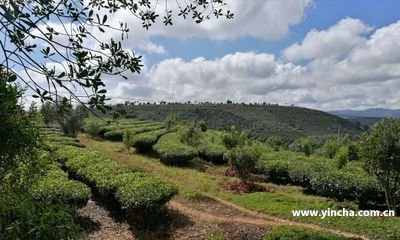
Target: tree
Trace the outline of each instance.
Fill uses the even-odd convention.
[[[206,132],[208,128],[207,123],[206,121],[202,120],[198,122],[198,124],[202,132]]]
[[[172,131],[172,129],[177,123],[177,116],[175,114],[171,114],[167,116],[165,120],[165,125],[166,129],[168,132]]]
[[[125,50],[121,42],[115,39],[101,40],[97,37],[106,31],[115,31],[120,34],[123,42],[128,36],[129,29],[127,23],[121,22],[117,25],[112,25],[109,20],[112,15],[118,12],[129,13],[138,18],[144,28],[148,29],[161,17],[164,25],[172,25],[174,13],[185,19],[191,17],[197,24],[212,17],[218,18],[223,17],[229,19],[233,18],[233,13],[226,9],[225,0],[210,0],[174,1],[176,8],[168,4],[169,0],[165,0],[164,9],[160,10],[160,2],[151,0],[114,1],[80,0],[30,0],[22,1],[2,0],[0,4],[0,28],[1,36],[0,44],[1,64],[6,72],[15,74],[6,74],[7,78],[16,77],[35,93],[34,97],[39,98],[43,101],[49,100],[54,101],[66,94],[70,95],[75,101],[82,103],[87,99],[87,104],[105,111],[106,91],[103,76],[116,75],[127,79],[126,72],[140,73],[142,66],[142,58],[129,51]],[[39,85],[38,76],[43,77],[48,86]]]
[[[118,111],[114,111],[111,113],[113,121],[116,121],[121,115]]]
[[[302,139],[301,143],[302,149],[305,155],[308,157],[312,154],[312,146],[309,140],[307,139]]]
[[[8,74],[1,66],[0,68],[0,148],[0,191],[3,179],[8,173],[12,172],[12,177],[17,178],[16,174],[13,171],[17,168],[35,158],[36,152],[36,148],[39,144],[39,133],[33,123],[28,113],[24,111],[22,106],[19,103],[23,93],[22,88],[13,82],[17,78],[10,76],[4,76]]]
[[[384,190],[387,204],[389,210],[396,211],[396,199],[400,192],[400,119],[384,119],[374,125],[370,131],[362,136],[361,147],[361,156],[364,161],[365,169],[371,174],[375,175]]]
[[[78,133],[82,128],[84,124],[84,119],[89,115],[84,107],[78,106],[74,108],[71,106],[66,110],[65,111],[63,107],[58,110],[58,115],[57,120],[65,134],[71,137],[76,137]]]

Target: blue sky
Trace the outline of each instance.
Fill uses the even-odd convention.
[[[310,30],[315,29],[325,29],[342,19],[348,17],[360,19],[369,25],[378,28],[389,24],[395,22],[400,19],[400,0],[395,0],[319,0],[314,2],[312,6],[307,9],[303,21],[292,27],[288,35],[280,39],[271,40],[267,40],[251,37],[244,37],[234,40],[229,40],[217,41],[200,37],[185,39],[166,37],[156,37],[152,40],[168,49],[166,54],[150,54],[147,56],[149,66],[164,59],[178,57],[188,60],[199,57],[203,57],[210,59],[223,56],[233,52],[245,52],[250,51],[271,53],[276,55],[280,55],[281,51],[295,42],[301,41]]]

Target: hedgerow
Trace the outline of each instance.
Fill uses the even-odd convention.
[[[337,164],[335,160],[315,156],[309,157],[285,151],[276,152],[264,153],[261,159],[261,164],[258,168],[258,172],[267,175],[269,181],[286,184],[289,183],[302,186],[308,190],[319,195],[329,197],[335,198],[339,200],[354,200],[362,204],[369,202],[382,202],[383,194],[375,178],[371,177],[364,171],[359,163],[355,162],[350,162],[341,169],[338,169]]]
[[[130,140],[129,144],[133,147],[138,151],[142,153],[147,153],[151,151],[153,146],[161,136],[167,133],[168,132],[164,129],[159,129],[161,130],[158,130],[147,132],[140,133],[132,136]]]
[[[175,165],[183,165],[197,156],[197,150],[193,147],[183,143],[181,139],[181,134],[174,132],[163,135],[153,147],[153,148],[157,153],[160,157],[161,161],[166,164]]]
[[[89,188],[84,184],[80,182],[73,180],[69,180],[67,174],[63,171],[55,167],[48,171],[45,176],[41,177],[32,187],[32,195],[35,199],[43,201],[44,200],[57,201],[62,200],[67,203],[74,205],[83,206],[88,201],[91,196],[91,192]]]
[[[58,155],[64,153],[67,160],[64,165],[70,173],[78,179],[83,181],[95,190],[95,192],[105,199],[111,199],[117,202],[124,209],[135,209],[137,208],[153,210],[159,208],[173,197],[177,192],[176,186],[127,166],[122,165],[112,160],[102,157],[98,153],[86,150],[82,151],[78,156],[75,151],[71,149],[65,149],[59,150]]]

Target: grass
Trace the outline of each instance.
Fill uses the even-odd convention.
[[[252,210],[263,212],[280,217],[300,222],[310,223],[329,228],[333,228],[350,232],[358,233],[376,239],[396,239],[400,238],[400,218],[358,217],[326,217],[324,220],[319,217],[293,217],[291,210],[295,210],[318,209],[322,210],[331,209],[341,209],[346,206],[346,203],[335,201],[327,198],[309,195],[305,195],[300,187],[286,186],[281,186],[273,184],[266,184],[266,187],[272,192],[264,192],[239,195],[228,192],[222,191],[220,187],[221,183],[228,180],[228,177],[212,175],[196,170],[195,166],[190,166],[183,168],[168,166],[163,165],[157,158],[128,153],[124,148],[123,144],[119,142],[99,141],[88,138],[85,134],[79,136],[82,143],[100,152],[106,156],[119,162],[141,168],[150,173],[169,180],[177,184],[180,192],[179,194],[184,197],[189,197],[197,195],[205,194],[223,199]]]

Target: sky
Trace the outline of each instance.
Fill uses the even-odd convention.
[[[228,99],[238,102],[266,102],[306,107],[324,110],[351,109],[362,109],[379,107],[390,108],[400,108],[400,0],[253,0],[249,1],[227,0],[228,6],[235,14],[234,20],[214,19],[198,24],[177,18],[173,26],[167,27],[157,24],[145,31],[134,16],[122,12],[111,16],[110,22],[127,21],[131,30],[128,39],[123,42],[124,48],[133,50],[138,54],[143,55],[145,65],[141,74],[131,74],[127,80],[116,78],[105,79],[109,95],[112,103],[123,102],[128,99],[140,99],[146,101],[224,101]],[[111,32],[98,36],[103,39],[118,38]]]

